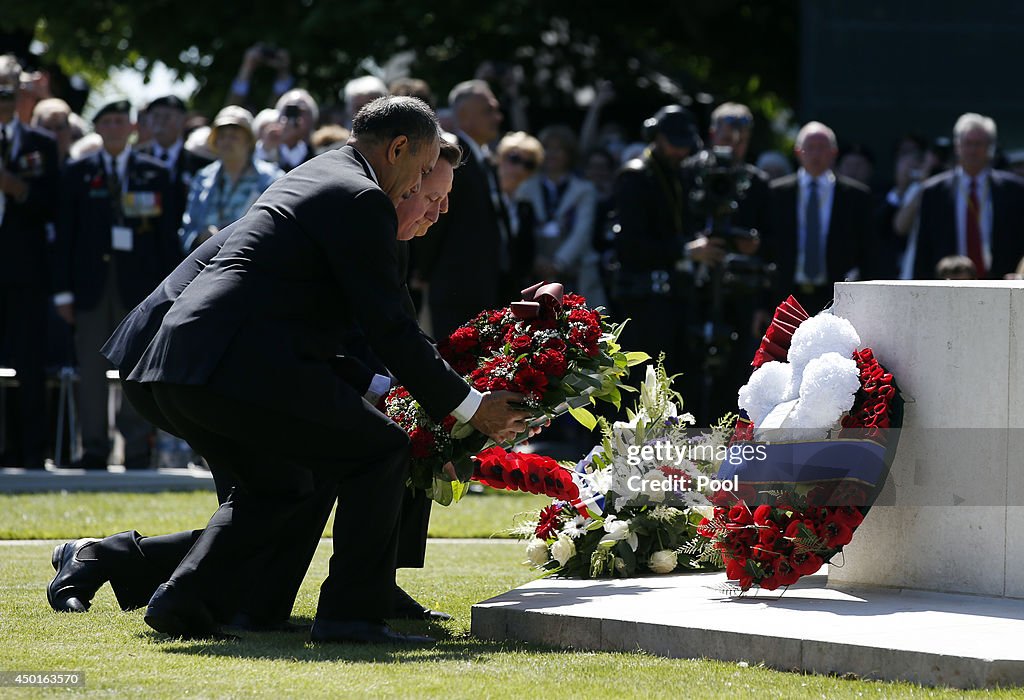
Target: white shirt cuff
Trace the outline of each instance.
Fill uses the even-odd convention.
[[[57,294],[53,298],[53,302],[55,306],[59,306],[67,304],[72,304],[74,301],[74,297],[73,293],[69,292],[62,292]]]
[[[483,394],[474,388],[470,387],[470,392],[462,402],[452,411],[452,415],[461,423],[468,423],[475,414],[478,409],[483,398]]]
[[[378,374],[375,374],[364,397],[367,402],[374,405],[387,395],[391,386],[391,382],[390,377]]]

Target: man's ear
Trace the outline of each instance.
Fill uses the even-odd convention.
[[[392,139],[388,146],[387,153],[387,159],[390,164],[394,164],[400,156],[405,151],[410,148],[408,137],[404,135],[399,135]]]

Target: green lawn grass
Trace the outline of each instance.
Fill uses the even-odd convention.
[[[203,527],[216,508],[216,496],[210,491],[146,493],[96,493],[68,492],[37,494],[0,495],[0,539],[67,539],[88,536],[102,536],[133,529],[145,534],[162,534]],[[502,536],[501,531],[512,526],[514,516],[519,512],[536,511],[551,500],[527,494],[500,492],[489,490],[483,494],[468,495],[460,502],[449,507],[433,506],[429,535],[438,538],[486,538],[495,535]]]
[[[520,544],[494,541],[475,543],[431,542],[427,556],[427,569],[399,572],[402,585],[425,604],[454,613],[455,620],[438,625],[406,622],[400,629],[431,633],[442,638],[436,647],[415,649],[343,645],[311,646],[302,635],[252,634],[234,642],[187,642],[168,640],[149,631],[140,612],[119,612],[108,587],[101,590],[90,613],[78,615],[52,613],[45,602],[44,587],[52,575],[49,560],[52,543],[0,546],[0,671],[83,671],[86,687],[74,692],[101,697],[181,698],[261,697],[286,698],[321,697],[540,698],[757,698],[887,698],[1021,697],[1013,691],[968,693],[780,672],[722,662],[663,659],[639,653],[627,654],[564,651],[517,643],[478,640],[468,635],[471,605],[532,579],[534,574],[521,564],[523,553]],[[315,610],[317,587],[325,574],[330,542],[324,542],[296,602],[295,617],[309,621]],[[2,687],[0,697],[27,697],[29,693]]]

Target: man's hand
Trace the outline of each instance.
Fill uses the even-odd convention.
[[[55,310],[59,317],[70,325],[74,325],[74,317],[73,304],[69,303],[55,306]]]
[[[706,236],[701,236],[686,245],[689,258],[693,261],[710,265],[715,265],[721,262],[726,253],[723,241],[718,238],[710,238]]]
[[[477,430],[499,443],[507,442],[528,428],[526,423],[532,416],[532,412],[515,407],[510,404],[522,404],[526,398],[521,394],[506,391],[486,392],[479,406],[469,423]]]

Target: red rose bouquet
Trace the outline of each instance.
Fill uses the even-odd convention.
[[[622,326],[610,323],[599,309],[589,309],[583,296],[564,293],[562,285],[540,283],[522,291],[523,300],[502,309],[482,311],[437,345],[440,355],[475,388],[481,392],[507,390],[524,394],[526,405],[537,413],[536,425],[567,412],[591,430],[596,426],[596,418],[586,407],[602,400],[619,407],[627,369],[650,358],[644,353],[624,353],[617,342]],[[457,424],[450,416],[440,425],[433,422],[403,387],[397,387],[386,398],[386,413],[409,434],[414,446],[409,485],[426,490],[431,498],[445,505],[458,500],[475,471],[473,457],[487,446],[487,439],[465,424]],[[444,469],[451,462],[458,478],[454,482]]]

